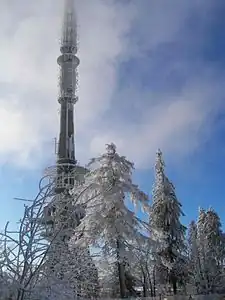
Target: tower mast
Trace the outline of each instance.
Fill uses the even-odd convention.
[[[84,268],[77,266],[77,262],[68,259],[72,257],[67,243],[74,234],[74,229],[80,224],[81,220],[85,215],[85,207],[77,201],[76,195],[70,195],[70,190],[74,188],[78,185],[84,183],[84,176],[89,170],[77,164],[75,153],[74,124],[74,106],[78,99],[76,95],[77,81],[77,68],[79,64],[79,60],[77,56],[77,29],[74,0],[65,0],[63,27],[60,50],[61,54],[56,61],[60,67],[59,95],[58,100],[60,107],[60,127],[58,147],[56,165],[48,168],[46,174],[54,186],[50,201],[44,209],[44,217],[45,233],[46,239],[50,241],[53,251],[48,255],[50,271],[55,273],[55,278],[63,279],[68,270],[58,268],[62,260],[67,262],[74,274],[71,284],[74,290],[75,295],[75,299],[82,295],[89,295],[90,293],[85,279],[87,278],[91,284],[90,278],[93,278],[93,284],[98,276],[97,271],[92,260],[88,246],[86,250],[82,249],[81,253],[76,252],[76,255],[81,255],[88,264],[84,263]],[[93,291],[96,295],[97,291],[98,286],[96,283]]]
[[[60,105],[60,128],[56,165],[48,168],[47,167],[46,174],[54,183],[54,196],[51,202],[46,206],[45,213],[46,216],[53,229],[56,224],[55,221],[66,217],[69,223],[72,216],[67,216],[69,207],[74,204],[70,195],[70,191],[76,185],[82,184],[84,181],[84,176],[87,172],[87,169],[77,164],[75,153],[74,128],[74,106],[78,99],[76,95],[77,81],[77,68],[79,64],[79,60],[77,56],[77,29],[74,0],[64,0],[64,16],[60,49],[61,55],[58,57],[57,62],[59,64],[60,68],[59,94],[58,101]],[[75,227],[79,224],[80,220],[84,215],[84,211],[82,208],[82,214],[73,221]],[[64,233],[62,230],[62,235],[64,239]],[[73,207],[74,212],[77,207]]]
[[[58,101],[60,105],[60,128],[57,157],[57,174],[56,187],[55,189],[56,193],[60,193],[74,185],[74,177],[70,175],[78,168],[75,156],[74,124],[74,106],[78,99],[76,95],[77,81],[77,68],[80,62],[78,57],[76,56],[77,52],[77,28],[74,4],[74,0],[65,0],[64,13],[64,17],[60,51],[61,53],[57,60],[60,67],[60,80],[59,84],[60,88]]]
[[[74,105],[77,101],[76,91],[77,79],[77,68],[79,64],[79,60],[76,55],[77,51],[77,34],[75,14],[74,7],[74,0],[65,0],[65,6],[63,28],[60,51],[61,51],[61,55],[58,57],[57,61],[60,67],[60,88],[58,101],[60,104],[60,129],[58,151],[58,165],[68,163],[66,164],[76,165],[75,155],[74,134]]]

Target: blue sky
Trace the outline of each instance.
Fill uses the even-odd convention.
[[[77,159],[83,164],[87,163],[88,159],[104,151],[104,144],[112,141],[117,144],[119,152],[136,163],[135,179],[148,194],[152,190],[154,158],[157,148],[161,148],[164,154],[167,174],[175,186],[186,216],[183,221],[187,224],[191,219],[196,218],[199,205],[206,208],[211,205],[218,211],[224,223],[225,209],[223,203],[224,192],[225,146],[224,140],[225,132],[225,31],[225,2],[209,0],[190,1],[172,0],[132,0],[128,1],[118,0],[76,0],[77,9],[80,47],[79,54],[81,62],[79,69],[79,101],[76,107]],[[1,166],[0,175],[1,198],[0,223],[1,227],[7,220],[14,222],[19,218],[23,208],[23,203],[14,201],[13,197],[31,198],[38,192],[38,182],[45,167],[54,163],[54,138],[58,133],[57,77],[58,73],[56,59],[59,54],[59,46],[62,0],[37,1],[19,0],[2,0],[0,15],[0,127],[0,162]]]

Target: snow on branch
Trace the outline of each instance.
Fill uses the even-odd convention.
[[[46,295],[49,287],[51,287],[53,280],[55,283],[60,279],[54,275],[64,272],[64,276],[59,283],[58,286],[62,285],[66,286],[76,279],[76,285],[83,280],[81,274],[88,264],[92,270],[93,274],[97,272],[89,254],[88,249],[74,249],[72,253],[66,244],[62,239],[65,231],[73,232],[74,228],[71,228],[67,220],[73,218],[78,203],[84,192],[89,187],[85,186],[80,189],[78,193],[72,197],[67,197],[69,211],[67,210],[67,218],[61,218],[55,227],[50,239],[45,238],[49,235],[49,220],[46,216],[46,207],[55,202],[54,181],[43,186],[40,184],[40,189],[36,197],[30,205],[24,205],[24,214],[19,223],[16,230],[13,231],[9,229],[9,223],[6,224],[4,231],[0,233],[0,240],[2,247],[2,251],[0,257],[0,269],[3,274],[0,281],[0,290],[4,293],[4,297],[10,297],[16,300],[35,299],[35,295],[45,291]],[[63,215],[65,211],[65,206],[58,203],[58,216]],[[66,194],[57,195],[58,202],[64,202]],[[66,299],[70,299],[67,292],[63,291],[60,299],[63,299],[63,295],[67,295]],[[70,256],[65,264],[63,255]],[[71,297],[74,296],[75,285],[71,290]],[[67,275],[70,265],[73,265],[73,269],[70,268],[71,273]],[[72,257],[76,257],[76,261],[71,264]],[[86,261],[81,264],[82,258],[86,257]],[[52,266],[54,266],[54,272],[51,274]],[[63,290],[58,287],[58,293]],[[58,266],[60,270],[56,272]],[[53,294],[53,290],[51,290],[51,295]],[[48,282],[48,289],[46,285]]]

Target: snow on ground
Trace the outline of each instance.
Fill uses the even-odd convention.
[[[225,300],[225,295],[218,295],[214,294],[212,295],[194,295],[191,299],[189,294],[189,296],[176,295],[178,296],[164,296],[160,298],[161,297],[156,297],[144,298],[150,300],[190,300],[188,299],[197,300]]]

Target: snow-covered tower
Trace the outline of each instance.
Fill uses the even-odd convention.
[[[59,96],[58,101],[60,105],[60,128],[57,153],[57,167],[56,192],[60,193],[66,189],[73,187],[75,178],[79,174],[85,174],[85,169],[77,165],[75,154],[74,122],[74,106],[78,99],[76,94],[77,86],[77,68],[79,64],[79,58],[76,56],[77,52],[77,30],[76,17],[74,5],[74,0],[65,0],[64,12],[64,16],[60,49],[61,55],[58,57],[57,62],[59,64],[60,68]]]

